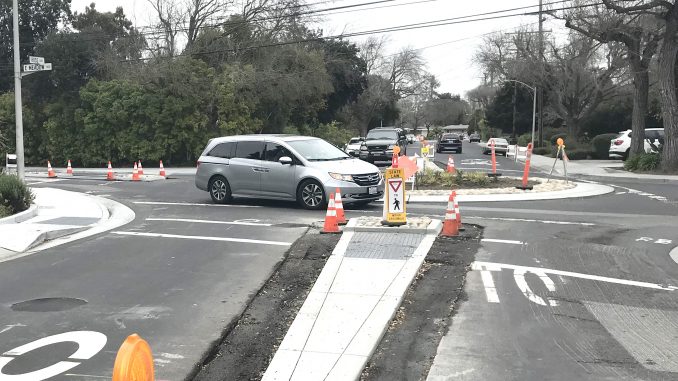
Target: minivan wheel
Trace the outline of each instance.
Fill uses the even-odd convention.
[[[323,188],[316,180],[305,180],[299,187],[297,193],[297,200],[301,206],[305,208],[305,209],[316,210],[323,208],[325,204],[325,193]]]
[[[220,204],[223,204],[231,200],[231,192],[230,187],[227,180],[222,176],[215,176],[210,179],[208,186],[208,189],[213,202]]]

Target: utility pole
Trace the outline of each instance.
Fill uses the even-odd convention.
[[[538,38],[539,46],[538,45],[539,53],[539,67],[540,77],[542,81],[542,86],[539,86],[539,94],[538,98],[539,106],[539,116],[538,141],[538,145],[541,146],[543,141],[543,100],[544,75],[543,59],[544,55],[543,28],[543,21],[542,17],[543,9],[543,0],[539,0],[539,13],[538,11],[539,23],[539,40]]]
[[[17,176],[22,180],[24,179],[24,160],[23,131],[22,108],[21,79],[20,49],[19,38],[19,23],[18,0],[13,0],[13,36],[14,64],[15,86],[15,110],[16,132]]]
[[[514,89],[512,99],[513,103],[512,124],[512,138],[516,138],[516,110],[517,90],[517,83],[514,83]]]

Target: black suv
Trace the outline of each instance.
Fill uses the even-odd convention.
[[[368,132],[361,147],[359,155],[360,159],[372,163],[379,161],[390,161],[392,157],[394,146],[400,146],[400,155],[406,155],[408,142],[404,130],[393,127],[381,127],[372,129]]]
[[[437,153],[441,153],[445,151],[454,151],[457,153],[462,153],[462,142],[461,138],[458,134],[452,133],[445,133],[441,135],[436,148]]]

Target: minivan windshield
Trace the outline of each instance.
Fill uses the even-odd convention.
[[[322,139],[309,139],[307,140],[301,140],[289,141],[288,144],[298,153],[306,159],[310,161],[326,161],[351,159],[351,156]]]
[[[398,139],[398,135],[396,131],[392,130],[370,130],[366,136],[366,140],[396,140]]]

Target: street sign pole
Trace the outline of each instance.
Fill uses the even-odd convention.
[[[16,131],[16,144],[17,166],[17,174],[20,179],[24,180],[24,157],[23,134],[22,106],[21,83],[20,47],[19,40],[19,33],[18,0],[13,0],[13,38],[15,85],[15,109]]]

